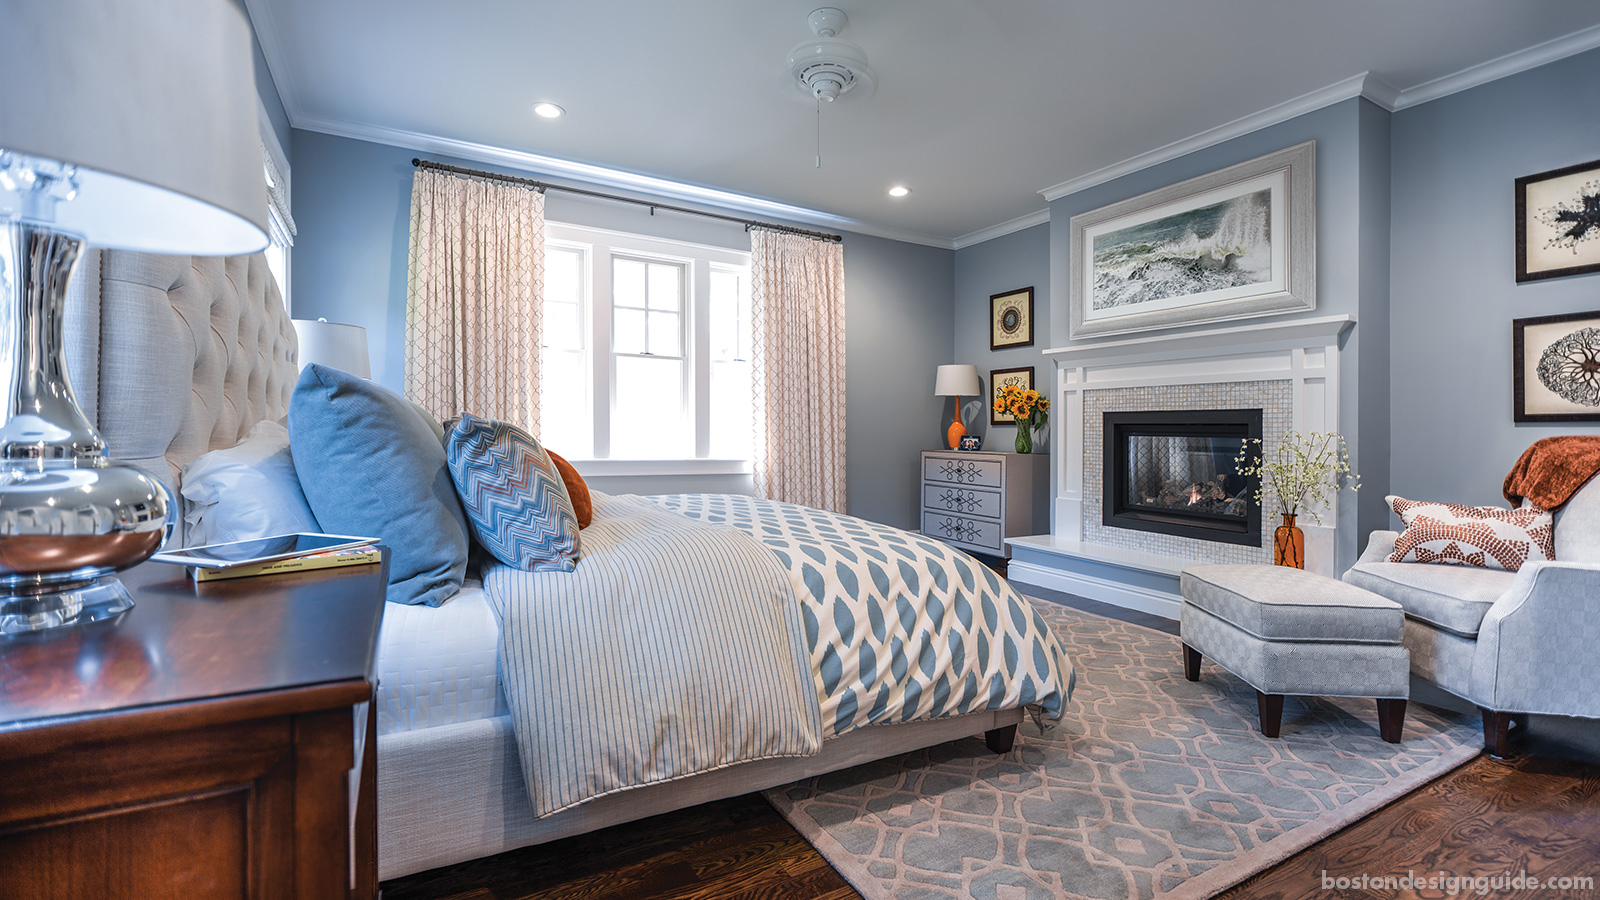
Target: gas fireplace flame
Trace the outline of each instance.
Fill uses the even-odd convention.
[[[1202,497],[1197,485],[1191,485],[1189,488],[1189,499],[1187,505],[1191,506],[1200,501]]]

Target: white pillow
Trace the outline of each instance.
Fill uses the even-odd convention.
[[[254,539],[279,534],[321,530],[302,492],[290,454],[288,430],[279,422],[261,421],[234,447],[205,454],[185,465],[181,478],[188,546]]]

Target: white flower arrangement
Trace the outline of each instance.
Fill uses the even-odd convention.
[[[1359,489],[1359,477],[1351,470],[1345,441],[1339,433],[1307,433],[1290,432],[1277,444],[1271,460],[1263,459],[1261,439],[1246,439],[1236,460],[1236,470],[1241,476],[1258,478],[1255,500],[1265,509],[1268,496],[1274,499],[1279,510],[1284,516],[1297,516],[1303,509],[1319,526],[1321,522],[1317,507],[1326,506],[1341,487],[1348,486],[1353,492]],[[1253,442],[1255,454],[1250,453]]]

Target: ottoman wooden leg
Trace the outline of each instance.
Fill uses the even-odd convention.
[[[1199,680],[1202,653],[1185,643],[1182,646],[1185,677],[1191,682]]]
[[[1257,690],[1260,731],[1267,738],[1278,738],[1280,729],[1284,699],[1284,695],[1269,695]]]
[[[1377,699],[1377,703],[1380,727],[1380,733],[1383,740],[1390,743],[1401,743],[1407,700],[1403,699]]]

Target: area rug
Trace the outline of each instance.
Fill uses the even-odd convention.
[[[1399,746],[1381,741],[1374,702],[1287,697],[1279,740],[1258,734],[1254,689],[1208,661],[1198,683],[1184,680],[1177,637],[1035,599],[1078,671],[1078,687],[1064,721],[1043,735],[1031,720],[1023,723],[1013,752],[996,756],[973,738],[773,789],[765,796],[867,900],[1092,898],[1096,900],[1199,900],[1213,896],[1475,757],[1482,748],[1474,719],[1412,703]]]

